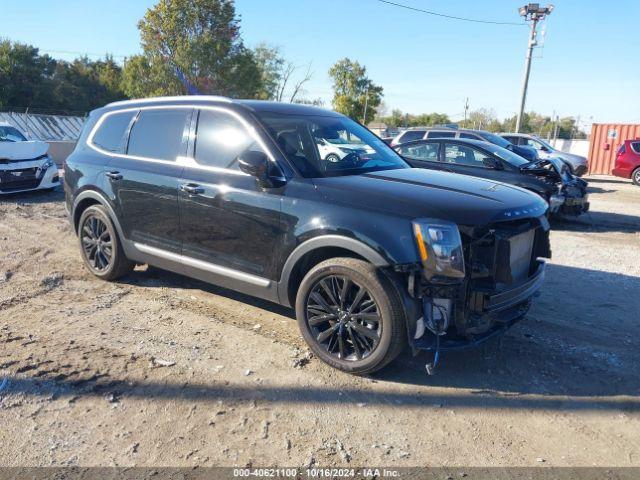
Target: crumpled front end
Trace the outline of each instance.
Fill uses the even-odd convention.
[[[530,307],[532,300],[542,285],[545,273],[545,263],[543,259],[551,256],[549,241],[549,223],[543,215],[539,217],[498,223],[482,227],[460,227],[463,246],[466,276],[457,283],[441,284],[428,281],[422,276],[414,284],[414,298],[421,299],[422,315],[417,322],[413,343],[414,349],[433,350],[449,350],[470,347],[504,331],[525,316]]]
[[[0,194],[22,192],[39,189],[45,189],[57,187],[60,183],[60,178],[58,169],[54,161],[46,154],[34,159],[14,160],[0,159]]]

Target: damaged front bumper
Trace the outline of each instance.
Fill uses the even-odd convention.
[[[484,227],[462,227],[466,275],[463,281],[446,285],[429,283],[420,273],[414,273],[418,277],[409,283],[409,291],[416,301],[415,324],[409,328],[411,346],[415,352],[422,350],[437,351],[456,350],[473,347],[505,331],[525,316],[530,308],[533,297],[537,295],[544,281],[546,264],[544,258],[550,258],[549,225],[545,216],[526,220],[500,223]]]
[[[462,336],[452,332],[442,332],[438,334],[422,326],[417,326],[417,333],[422,333],[418,338],[414,338],[412,345],[414,349],[432,351],[437,348],[441,351],[459,350],[476,346],[495,336],[503,333],[526,315],[531,305],[532,298],[538,293],[544,281],[546,263],[540,259],[536,273],[524,283],[508,290],[492,294],[488,294],[480,291],[472,292],[472,298],[479,299],[482,305],[475,305],[475,311],[469,314],[472,318],[470,323],[489,326],[476,331],[472,328],[466,330],[467,335]],[[423,321],[431,315],[430,300],[426,297],[422,297],[422,317],[418,322]]]
[[[563,185],[560,194],[552,195],[549,202],[549,209],[550,213],[558,213],[577,216],[588,211],[590,206],[588,199],[587,188],[587,182],[579,178],[574,178],[573,180]]]

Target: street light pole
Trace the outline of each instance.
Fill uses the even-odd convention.
[[[526,101],[533,49],[537,45],[536,30],[538,22],[543,19],[553,11],[553,5],[549,5],[541,8],[538,4],[531,3],[520,8],[519,11],[520,15],[524,17],[526,21],[530,21],[531,25],[526,57],[525,64],[525,68],[520,99],[520,105],[517,116],[515,130],[516,133],[520,132]]]

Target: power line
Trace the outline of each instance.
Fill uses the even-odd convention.
[[[475,19],[450,15],[417,8],[393,2],[386,0],[378,0],[378,2],[387,4],[402,8],[419,12],[435,16],[456,20],[463,21],[486,24],[505,25],[515,25],[519,26],[526,25],[526,23],[506,22],[495,21]]]

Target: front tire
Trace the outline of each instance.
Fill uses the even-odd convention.
[[[333,367],[348,373],[361,375],[371,373],[384,367],[401,353],[406,337],[404,308],[397,289],[390,279],[372,265],[362,260],[350,258],[332,258],[317,265],[310,270],[301,282],[296,299],[296,316],[303,337],[313,352],[323,361]]]
[[[126,258],[121,243],[114,225],[103,206],[99,205],[92,205],[83,211],[79,221],[78,232],[82,257],[86,266],[93,275],[101,279],[109,281],[114,280],[130,273],[136,265]]]
[[[335,154],[329,154],[325,157],[325,161],[327,162],[334,163],[340,162],[340,160],[341,160],[339,156]]]
[[[632,180],[635,185],[640,186],[640,167],[639,167],[635,169],[632,174]]]

